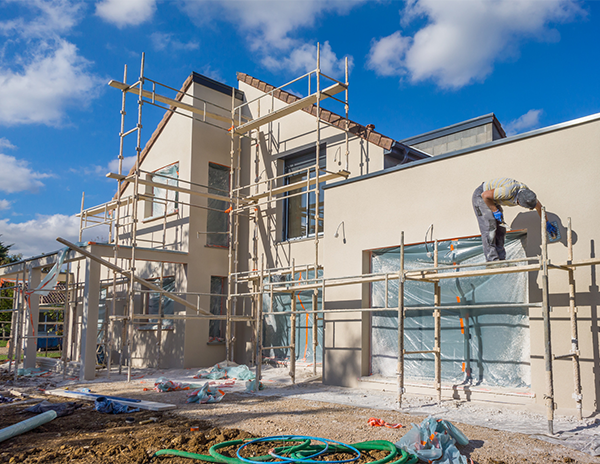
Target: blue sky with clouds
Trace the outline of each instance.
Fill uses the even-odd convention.
[[[88,207],[110,200],[116,184],[103,176],[115,169],[119,145],[121,93],[107,86],[108,79],[123,80],[124,65],[128,65],[129,83],[139,74],[141,52],[146,52],[146,76],[178,89],[192,70],[236,87],[236,71],[246,73],[277,86],[315,67],[316,43],[321,43],[323,71],[342,79],[345,56],[350,62],[350,118],[364,124],[374,123],[378,132],[399,140],[488,113],[494,112],[509,134],[515,134],[599,112],[600,3],[571,0],[243,0],[111,0],[89,1],[61,0],[0,0],[0,242],[13,245],[12,251],[29,256],[58,249],[57,236],[76,239],[81,195],[84,190]],[[148,139],[162,115],[160,110],[145,105],[143,138]]]

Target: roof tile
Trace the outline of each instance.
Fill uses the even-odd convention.
[[[334,125],[343,130],[346,130],[346,122],[348,122],[348,130],[352,133],[370,142],[387,150],[390,150],[395,140],[374,131],[367,131],[366,127],[350,120],[346,121],[344,117],[336,113],[321,109],[321,119]],[[266,93],[273,91],[274,87],[245,73],[239,72],[237,75],[238,80],[245,83]],[[300,98],[284,90],[278,89],[273,92],[274,97],[287,103],[293,103]],[[311,107],[305,108],[302,110],[317,117],[317,107],[313,104]]]

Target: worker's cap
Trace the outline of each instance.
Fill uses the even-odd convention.
[[[536,194],[532,191],[528,189],[520,189],[517,195],[517,201],[520,206],[530,209],[534,209],[537,203],[537,199]]]

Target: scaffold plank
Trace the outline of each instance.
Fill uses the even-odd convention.
[[[209,112],[202,108],[198,108],[180,101],[163,96],[146,90],[142,90],[142,96],[145,98],[185,110],[209,118],[230,124],[232,121],[231,116],[225,116],[210,112]],[[126,92],[138,95],[140,89],[136,86],[130,86],[124,83],[114,80],[110,80],[108,84],[110,86]]]
[[[150,180],[144,179],[141,176],[137,178],[139,184],[145,185],[161,189],[174,191],[217,200],[222,201],[229,202],[230,200],[229,196],[225,196],[192,190],[188,188],[154,182]],[[134,182],[135,176],[126,176],[115,173],[108,173],[105,177],[113,179],[120,180],[124,182]]]
[[[248,201],[256,201],[265,197],[278,195],[305,187],[309,184],[310,186],[314,186],[316,182],[316,178],[312,178],[308,181],[302,181],[275,188],[271,190],[256,194],[245,198]],[[319,177],[319,183],[324,182],[341,177],[345,179],[351,174],[347,171],[340,171],[336,173],[325,173]]]
[[[252,120],[235,128],[235,133],[240,134],[244,134],[263,125],[281,118],[282,117],[293,113],[311,105],[317,102],[317,94],[315,93],[287,105],[263,116]],[[320,92],[320,101],[344,91],[347,90],[346,84],[336,83]]]

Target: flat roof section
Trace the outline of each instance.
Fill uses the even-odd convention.
[[[445,136],[455,133],[460,132],[489,123],[493,123],[493,124],[504,139],[506,135],[500,123],[493,112],[488,114],[432,131],[405,139],[399,141],[403,144],[408,145],[413,145],[436,139]]]
[[[493,141],[488,143],[471,147],[453,152],[448,153],[411,162],[406,164],[402,164],[383,170],[348,179],[324,186],[323,189],[328,189],[367,179],[376,177],[394,172],[419,166],[426,163],[430,163],[474,152],[491,147],[515,142],[529,138],[538,136],[595,121],[600,119],[600,113],[596,113],[588,116],[547,127]]]

